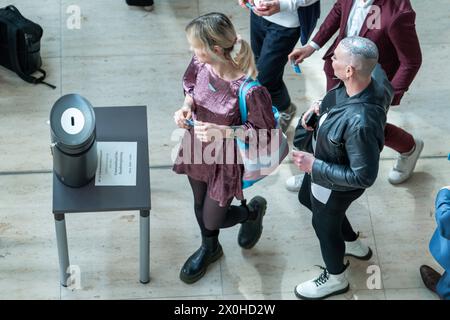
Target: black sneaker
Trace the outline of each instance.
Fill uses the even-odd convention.
[[[291,123],[296,114],[297,108],[295,104],[291,103],[289,107],[285,111],[281,111],[280,114],[280,124],[281,128],[284,133],[288,130]]]
[[[263,197],[257,196],[252,199],[248,205],[248,209],[252,212],[257,212],[256,219],[252,220],[248,220],[241,225],[238,235],[238,243],[242,248],[246,249],[250,249],[256,245],[260,238],[262,233],[263,227],[262,223],[263,221],[263,217],[265,214],[267,206],[267,201]]]

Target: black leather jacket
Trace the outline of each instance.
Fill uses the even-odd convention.
[[[315,159],[311,174],[312,182],[334,191],[346,191],[369,188],[375,182],[379,168],[379,157],[384,145],[384,130],[386,122],[386,115],[393,98],[393,89],[384,71],[378,65],[373,72],[371,84],[360,93],[352,97],[347,96],[345,87],[342,83],[327,94],[322,102],[320,114],[329,114],[318,130],[314,132],[317,141],[315,151]],[[312,134],[303,129],[300,120],[294,139],[294,145],[301,150],[312,152],[311,141]]]

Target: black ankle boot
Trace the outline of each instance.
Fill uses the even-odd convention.
[[[222,248],[218,240],[218,236],[210,237],[206,237],[202,236],[202,244],[200,248],[193,254],[189,257],[183,266],[180,273],[180,279],[187,284],[191,284],[199,280],[206,272],[208,266],[212,263],[219,259],[223,254]]]
[[[261,236],[263,227],[262,223],[265,213],[267,206],[266,200],[262,197],[257,196],[252,199],[248,205],[249,214],[256,214],[256,218],[253,220],[248,220],[241,225],[238,236],[238,243],[242,248],[247,249],[251,249],[259,240]],[[245,202],[243,205],[245,206]]]

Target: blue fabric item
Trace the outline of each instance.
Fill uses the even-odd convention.
[[[446,189],[442,189],[438,194],[436,200],[436,210],[435,214],[438,227],[437,228],[430,242],[429,247],[431,253],[436,260],[446,271],[438,284],[437,289],[439,295],[444,299],[450,299],[450,274],[449,276],[450,268],[450,190]]]
[[[254,80],[250,78],[247,78],[241,85],[240,87],[238,97],[239,95],[239,104],[240,112],[242,123],[248,122],[247,121],[248,112],[247,109],[246,98],[248,91],[252,88],[256,86],[261,86],[260,82],[258,80]],[[276,124],[276,128],[279,128],[279,121],[280,115],[278,109],[274,106],[272,106],[272,112],[273,112]]]
[[[437,285],[436,288],[438,295],[444,300],[450,300],[450,273],[448,272],[444,272],[444,273]]]
[[[300,39],[302,45],[306,45],[314,30],[320,17],[321,9],[320,0],[315,3],[309,6],[305,7],[299,7],[298,12],[299,20],[301,28],[301,35]]]
[[[248,111],[246,105],[246,97],[248,92],[252,87],[260,85],[259,80],[254,80],[248,77],[240,87],[239,92],[239,105],[242,123],[247,122]],[[242,184],[242,189],[245,189],[251,186],[259,180],[247,180],[243,179]],[[243,141],[239,139],[236,139],[237,144],[239,149],[247,149],[248,145]]]
[[[241,84],[238,95],[239,97],[239,105],[242,123],[248,122],[247,121],[247,116],[248,114],[246,104],[246,97],[248,92],[251,88],[256,86],[260,86],[260,84],[258,80],[254,80],[250,78],[248,78]]]
[[[262,86],[258,80],[254,80],[249,77],[240,85],[238,96],[239,96],[239,106],[242,123],[247,122],[247,118],[248,114],[246,99],[247,94],[250,89],[256,86]],[[245,189],[251,186],[255,183],[259,181],[265,177],[261,177],[256,180],[248,180],[242,179],[242,189]],[[276,127],[279,128],[279,119],[280,117],[279,112],[276,107],[272,106],[272,109],[276,123]],[[239,139],[236,139],[236,142],[239,149],[246,150],[250,147],[245,142]]]

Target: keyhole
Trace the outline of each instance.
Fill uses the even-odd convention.
[[[75,126],[75,121],[74,117],[71,117],[71,125],[74,126]]]

